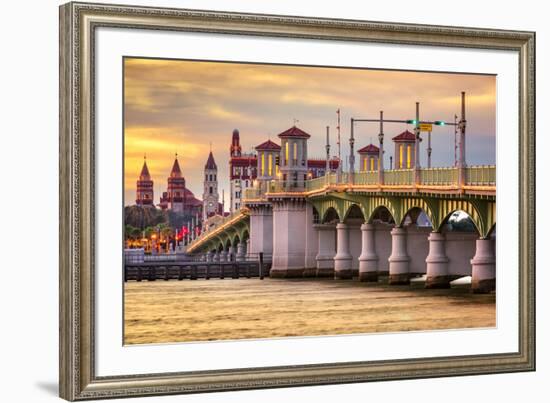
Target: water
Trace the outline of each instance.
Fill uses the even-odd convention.
[[[125,344],[139,344],[299,336],[331,335],[360,333],[488,327],[494,327],[496,322],[495,295],[470,294],[468,286],[449,290],[427,290],[421,286],[391,286],[379,283],[362,283],[358,281],[337,281],[329,279],[309,279],[283,280],[267,278],[263,280],[255,279],[225,279],[141,282],[125,282]]]

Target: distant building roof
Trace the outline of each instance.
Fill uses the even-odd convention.
[[[176,155],[171,172],[170,177],[181,177],[181,171],[177,157],[177,155]]]
[[[358,153],[361,154],[378,154],[379,152],[379,147],[376,146],[371,143],[371,144],[368,145],[358,150]]]
[[[140,180],[150,180],[150,174],[145,160],[140,174]]]
[[[214,159],[212,151],[210,151],[207,161],[205,165],[205,169],[216,169],[217,171],[217,166]]]
[[[413,142],[415,141],[415,137],[414,133],[411,132],[407,130],[392,138],[393,141],[398,142]]]
[[[256,150],[261,151],[280,151],[281,149],[281,147],[277,144],[271,141],[272,140],[267,140],[267,141],[255,147]]]
[[[257,156],[253,155],[255,156],[249,156],[231,157],[230,159],[230,163],[235,166],[256,166],[257,162]]]
[[[308,168],[326,168],[326,160],[324,159],[308,159]],[[329,160],[329,168],[334,169],[338,168],[339,164],[339,160],[337,158],[333,158]]]
[[[278,135],[279,138],[287,138],[291,137],[298,138],[310,138],[311,136],[307,133],[294,125],[290,128],[283,132]]]

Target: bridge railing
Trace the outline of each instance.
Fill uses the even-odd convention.
[[[239,210],[230,214],[222,219],[215,225],[209,228],[205,231],[200,234],[197,238],[190,242],[187,246],[188,248],[191,247],[202,240],[203,239],[207,237],[213,232],[217,229],[225,225],[232,220],[243,213]]]
[[[355,173],[354,178],[354,184],[357,185],[374,185],[378,184],[378,171],[362,171],[364,172],[359,172]]]
[[[447,167],[443,168],[425,168],[420,170],[420,183],[423,185],[457,185],[459,178],[459,172],[457,168],[453,167]]]
[[[350,183],[350,175],[347,171],[339,174],[333,173],[306,181],[304,186],[298,186],[295,182],[275,180],[269,182],[262,188],[255,188],[247,189],[245,193],[245,199],[257,199],[265,197],[265,193],[298,192],[320,190],[327,186],[345,185]],[[436,168],[420,168],[419,185],[450,186],[459,184],[459,167],[438,167]],[[465,184],[471,186],[494,186],[496,182],[496,166],[468,166],[466,170]],[[415,169],[410,169],[384,170],[384,184],[392,186],[410,186],[415,184]],[[378,171],[364,171],[354,173],[354,185],[378,185]]]
[[[277,180],[273,180],[268,183],[267,188],[267,192],[270,193],[294,192],[301,192],[305,190],[306,186],[305,184],[300,184],[300,182],[296,182],[291,180],[289,181]]]
[[[414,169],[401,169],[395,170],[384,171],[384,185],[410,185],[414,184]]]
[[[496,183],[496,166],[470,166],[466,168],[466,181],[465,181],[467,185],[482,185],[480,186],[495,185]]]
[[[329,178],[325,176],[320,177],[316,178],[306,181],[306,190],[309,191],[320,189],[327,185]]]
[[[244,198],[246,199],[253,200],[260,199],[264,196],[265,192],[261,191],[263,190],[259,188],[246,188],[245,191]]]

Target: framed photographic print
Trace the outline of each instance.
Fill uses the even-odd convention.
[[[527,32],[79,3],[69,3],[60,7],[60,395],[69,400],[185,393],[523,371],[535,369],[534,292],[535,273],[534,94],[534,32]]]

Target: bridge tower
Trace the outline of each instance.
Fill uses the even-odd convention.
[[[281,147],[270,140],[269,140],[255,147],[257,154],[257,169],[258,175],[257,177],[259,188],[265,191],[265,186],[267,182],[276,178],[279,173],[279,168],[276,164],[276,158],[280,155]]]
[[[136,184],[136,205],[143,206],[154,206],[154,197],[153,182],[150,175],[147,165],[145,156],[144,161],[141,172]]]
[[[281,166],[280,168],[285,189],[304,189],[307,178],[308,165],[307,158],[307,141],[311,136],[294,125],[277,136],[281,139]]]
[[[395,148],[394,157],[395,164],[394,169],[415,169],[416,143],[416,138],[415,134],[407,130],[392,138],[395,144]]]
[[[360,172],[373,171],[378,171],[379,167],[378,163],[379,159],[379,147],[372,144],[370,144],[358,150],[358,154],[360,155]]]
[[[217,175],[217,166],[214,159],[212,151],[211,150],[204,168],[204,177],[203,200],[203,221],[205,221],[211,216],[215,214],[219,211],[219,199]]]
[[[305,195],[299,191],[304,190],[308,167],[307,160],[307,140],[312,136],[295,126],[294,126],[278,135],[281,140],[281,173],[285,191],[267,194],[268,201],[272,202],[273,214],[273,248],[272,267],[270,273],[270,277],[302,277],[306,268],[307,228],[313,225],[313,213],[312,208],[307,206]]]

